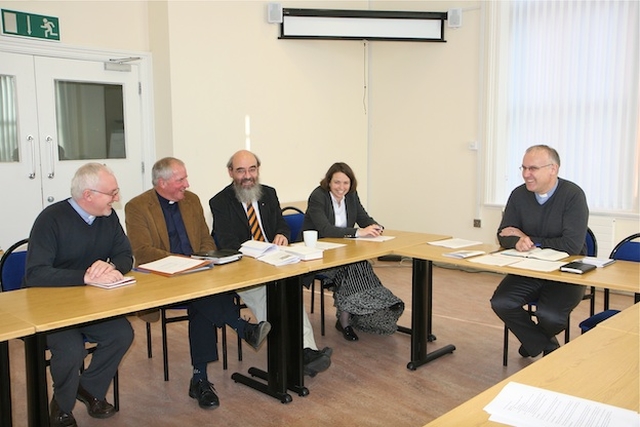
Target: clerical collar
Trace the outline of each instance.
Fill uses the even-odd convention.
[[[178,202],[175,201],[172,201],[167,199],[162,196],[156,191],[156,193],[161,204],[163,204],[167,206],[173,205]]]
[[[548,201],[555,192],[558,186],[558,182],[557,180],[554,186],[551,190],[546,193],[542,194],[535,193],[536,198],[537,202],[541,205]]]
[[[73,198],[68,198],[68,202],[87,224],[92,225],[96,217],[87,213],[84,209],[82,209],[79,205]]]

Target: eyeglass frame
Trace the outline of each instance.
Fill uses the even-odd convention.
[[[522,164],[519,168],[523,173],[527,171],[527,170],[531,172],[531,173],[535,173],[539,171],[541,169],[550,166],[552,166],[556,163],[551,163],[541,166],[532,166],[528,167],[523,165]]]
[[[91,189],[87,189],[90,191],[99,193],[105,195],[109,196],[112,198],[114,198],[118,196],[120,192],[120,188],[116,188],[115,190],[110,193],[99,191],[101,190]]]

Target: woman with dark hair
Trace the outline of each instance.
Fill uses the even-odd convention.
[[[359,340],[354,329],[370,333],[389,335],[397,331],[397,322],[404,309],[404,303],[386,288],[382,284],[368,261],[363,261],[323,271],[334,284],[334,302],[337,318],[336,327],[348,341]],[[361,203],[356,190],[357,181],[351,168],[346,163],[338,162],[331,166],[317,188],[310,194],[302,230],[318,230],[318,237],[375,237],[380,235],[384,228],[368,215]]]

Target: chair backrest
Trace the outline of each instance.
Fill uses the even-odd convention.
[[[304,213],[298,208],[291,206],[282,208],[282,212],[283,216],[289,227],[291,232],[291,242],[296,242],[301,241],[301,234],[302,226],[304,219]],[[287,211],[291,211],[294,213],[287,213]]]
[[[587,252],[587,256],[592,257],[597,257],[598,247],[596,238],[593,232],[589,227],[587,230],[586,240]]]
[[[617,244],[612,251],[609,258],[619,260],[624,260],[629,261],[640,262],[640,242],[633,240],[640,239],[640,233],[636,233],[627,237]]]
[[[5,252],[0,260],[0,287],[3,292],[20,289],[25,272],[26,264],[26,256],[27,252],[25,248],[28,242],[28,239],[23,239],[13,245]]]

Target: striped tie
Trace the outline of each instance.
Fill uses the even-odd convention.
[[[265,241],[264,237],[263,237],[257,217],[256,213],[252,204],[247,204],[247,214],[249,225],[253,239],[257,241]]]

